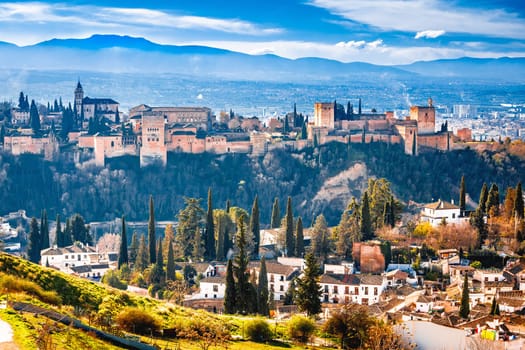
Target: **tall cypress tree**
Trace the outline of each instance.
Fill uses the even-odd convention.
[[[150,274],[150,283],[158,285],[160,285],[164,284],[165,280],[165,275],[163,267],[162,241],[162,239],[159,239],[157,243],[156,256],[156,261],[153,265]]]
[[[229,199],[227,199],[226,203],[226,207],[225,209],[226,213],[229,213],[231,205],[231,203]]]
[[[289,195],[287,202],[287,208],[285,218],[285,240],[286,250],[287,256],[295,256],[295,242],[293,222],[292,203],[291,197]]]
[[[279,205],[279,201],[277,197],[276,197],[273,204],[272,208],[271,223],[271,228],[276,228],[280,227],[281,223],[281,217]]]
[[[460,215],[463,216],[466,210],[466,194],[465,183],[465,179],[464,174],[461,178],[460,189],[460,196],[459,201],[460,211]]]
[[[363,195],[361,206],[361,231],[362,237],[364,241],[372,239],[373,237],[372,225],[370,211],[368,194],[366,190]]]
[[[257,292],[257,296],[258,312],[260,315],[267,316],[269,315],[269,298],[268,281],[266,265],[265,261],[265,257],[263,256],[260,262],[260,266]]]
[[[127,264],[129,264],[128,253],[127,238],[126,229],[125,218],[126,217],[122,216],[121,240],[120,245],[118,260],[118,269],[120,269],[122,265]]]
[[[67,218],[69,219],[66,219],[66,223],[65,228],[63,234],[63,247],[65,247],[69,246],[73,244],[72,227],[71,223],[71,219]]]
[[[498,186],[494,183],[491,186],[489,191],[487,200],[486,205],[487,214],[490,216],[498,216],[499,214],[499,209],[500,199]]]
[[[233,264],[232,260],[228,260],[227,266],[226,277],[225,293],[224,302],[224,312],[227,314],[234,314],[236,311],[235,304],[236,306],[236,289],[233,268]]]
[[[205,246],[205,259],[209,261],[214,260],[216,257],[215,230],[213,217],[212,196],[212,192],[210,187],[208,190],[208,197],[207,204],[208,206],[206,219],[205,238],[204,236]]]
[[[524,204],[522,186],[521,182],[518,182],[516,190],[516,197],[514,205],[514,212],[517,218],[521,220],[523,219],[525,214],[524,209]]]
[[[460,307],[459,314],[462,318],[468,318],[470,311],[469,298],[468,281],[468,277],[466,273],[465,272],[464,279],[463,288],[462,292],[461,303]]]
[[[168,245],[168,251],[166,269],[166,279],[168,280],[172,280],[172,281],[176,280],[175,262],[174,259],[173,244],[171,240],[169,240]]]
[[[31,127],[34,133],[37,134],[39,133],[41,128],[40,119],[37,107],[34,100],[31,101],[30,112],[30,121]]]
[[[253,203],[251,212],[249,228],[252,234],[254,245],[253,249],[252,256],[256,258],[259,256],[260,236],[260,220],[259,215],[258,196],[256,196]]]
[[[149,204],[149,212],[148,233],[149,255],[150,259],[150,263],[153,264],[156,262],[156,242],[155,225],[154,208],[153,197],[154,196],[150,195]]]
[[[251,309],[253,305],[249,305],[252,288],[249,278],[248,266],[249,260],[248,253],[246,250],[247,246],[246,233],[245,214],[241,214],[238,220],[237,225],[238,229],[235,242],[237,249],[236,248],[237,253],[235,257],[235,265],[234,270],[236,278],[236,311],[242,314],[248,313]]]
[[[133,232],[133,233],[130,246],[129,249],[129,261],[135,264],[139,248],[139,241],[137,236],[137,232]]]
[[[481,212],[485,214],[487,211],[486,204],[488,196],[488,188],[486,183],[483,183],[482,189],[481,189],[478,207],[481,211]]]
[[[40,250],[41,239],[40,230],[37,219],[34,216],[31,220],[30,225],[29,246],[28,253],[28,258],[30,261],[38,264],[40,261]]]
[[[40,233],[41,237],[41,241],[40,248],[41,250],[46,249],[50,247],[49,232],[48,224],[47,213],[45,209],[43,209],[41,215]]]
[[[138,250],[134,267],[135,267],[135,270],[139,271],[143,271],[148,267],[150,260],[148,247],[146,243],[145,235],[141,235],[139,243]]]
[[[302,219],[300,216],[297,221],[296,228],[296,233],[295,256],[298,257],[303,257],[305,251],[304,248],[304,237]]]
[[[55,241],[55,245],[58,247],[64,247],[63,244],[63,236],[60,218],[60,216],[58,213],[56,216],[56,222]]]

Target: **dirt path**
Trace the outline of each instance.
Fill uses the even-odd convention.
[[[19,349],[17,345],[13,342],[13,331],[10,325],[6,322],[0,319],[0,349],[3,350],[17,350]]]

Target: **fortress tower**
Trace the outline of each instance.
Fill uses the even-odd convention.
[[[326,127],[330,129],[334,129],[335,120],[335,116],[334,103],[330,102],[331,103],[314,103],[314,127]]]
[[[74,107],[77,115],[76,115],[78,118],[81,114],[83,97],[84,95],[82,86],[79,80],[78,81],[77,86],[74,92]]]
[[[433,106],[431,98],[428,98],[428,107],[420,106],[414,106],[410,107],[410,120],[413,120],[417,121],[418,129],[418,134],[433,134],[435,131],[435,109]]]

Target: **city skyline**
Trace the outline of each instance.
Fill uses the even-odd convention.
[[[142,2],[132,0],[123,2],[77,1],[62,3],[41,1],[0,3],[0,40],[22,46],[30,45],[55,38],[85,38],[95,34],[114,34],[141,37],[163,44],[178,45],[200,45],[221,48],[251,54],[275,54],[286,58],[319,57],[346,62],[360,61],[378,64],[408,64],[415,61],[465,57],[525,57],[525,10],[517,1],[480,2],[456,1],[450,3],[437,0],[385,1],[372,1],[313,0],[280,2],[268,1],[263,3],[232,1],[220,4],[213,1],[167,3],[162,1]]]

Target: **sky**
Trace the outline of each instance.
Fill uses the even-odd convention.
[[[203,45],[251,54],[273,54],[292,59],[303,57],[321,57],[346,62],[358,61],[387,65],[408,64],[416,61],[464,57],[525,57],[525,1],[469,0],[225,0],[194,0],[150,1],[123,0],[119,1],[80,1],[54,2],[44,1],[0,2],[0,40],[22,46],[31,45],[54,38],[84,38],[96,34],[113,34],[143,37],[159,44],[188,45]]]

